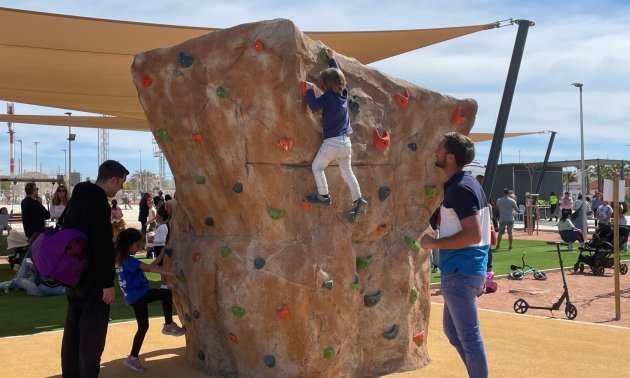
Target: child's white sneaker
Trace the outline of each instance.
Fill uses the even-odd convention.
[[[123,361],[123,365],[137,372],[141,372],[145,371],[145,369],[140,362],[139,358],[137,357],[129,356]]]

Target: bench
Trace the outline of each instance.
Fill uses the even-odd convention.
[[[16,222],[22,223],[22,214],[20,213],[11,213],[9,217],[9,224]]]

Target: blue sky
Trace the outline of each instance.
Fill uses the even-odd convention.
[[[0,1],[2,7],[120,20],[208,27],[229,27],[242,23],[275,18],[290,18],[302,31],[413,29],[481,24],[509,18],[530,20],[536,23],[529,31],[519,77],[506,132],[554,130],[558,132],[550,160],[571,160],[580,158],[579,93],[570,83],[583,82],[585,158],[629,159],[630,138],[630,76],[627,71],[630,66],[630,3],[619,1],[548,1],[472,0],[395,2],[367,1],[329,1],[307,2],[283,1],[204,1],[138,0],[133,2],[106,0]],[[381,71],[423,87],[460,98],[475,98],[480,105],[473,132],[490,132],[494,129],[517,30],[517,25],[478,33],[371,64]],[[67,147],[67,128],[16,124],[16,139],[23,139],[23,170],[33,170],[35,166],[35,141],[38,141],[38,161],[43,162],[43,172],[51,174],[64,171],[64,154],[61,150]],[[110,158],[121,161],[132,171],[139,169],[141,153],[143,168],[158,173],[158,159],[154,157],[151,133],[110,131]],[[500,163],[542,161],[550,134],[505,139]],[[83,176],[95,177],[97,168],[97,131],[85,128],[72,128],[78,139],[73,144],[73,167],[82,172]],[[61,114],[72,109],[52,109],[16,104],[16,114]],[[0,135],[0,174],[8,174],[8,135],[4,131]],[[477,144],[477,159],[485,164],[491,142]],[[7,111],[4,101],[0,106],[0,113]],[[16,143],[16,159],[21,149]],[[173,176],[167,168],[167,177]]]

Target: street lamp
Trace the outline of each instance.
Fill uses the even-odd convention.
[[[65,149],[60,150],[64,152],[64,176],[68,175],[67,174],[67,150]]]
[[[143,186],[142,171],[142,167],[141,163],[142,161],[142,157],[141,150],[139,150],[140,158],[140,162],[139,160],[140,166],[139,170],[140,176],[140,192],[142,193]]]
[[[22,173],[22,149],[23,141],[21,140],[15,140],[20,143],[20,156],[19,173],[21,177]]]
[[[573,86],[579,88],[580,110],[580,127],[581,149],[581,190],[583,198],[582,201],[581,215],[582,219],[582,230],[586,241],[588,234],[588,227],[586,215],[586,212],[584,208],[585,200],[587,194],[586,191],[585,166],[584,157],[584,145],[583,122],[583,108],[582,95],[583,83],[572,83]]]
[[[34,141],[36,153],[36,157],[35,172],[38,172],[38,143],[39,143],[37,140],[35,143]]]
[[[68,126],[68,158],[68,194],[70,194],[72,190],[72,182],[70,177],[71,175],[71,142],[75,140],[76,136],[76,134],[72,134],[71,131],[71,126]],[[70,117],[72,113],[70,112],[66,112],[64,113]]]

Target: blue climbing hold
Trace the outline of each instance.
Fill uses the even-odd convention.
[[[257,269],[262,269],[265,265],[265,259],[261,257],[257,257],[254,261],[254,267]]]
[[[243,185],[240,183],[236,183],[233,187],[233,191],[237,193],[241,193],[243,190]]]
[[[188,55],[187,56],[184,52],[180,52],[178,58],[181,65],[182,66],[186,68],[190,67],[193,63],[194,59],[192,56]]]
[[[348,102],[349,108],[353,114],[358,114],[360,111],[360,104],[358,100],[357,101],[356,96],[351,97]]]
[[[413,151],[417,151],[417,144],[415,143],[409,143],[407,146]]]
[[[378,193],[379,199],[382,203],[390,194],[391,192],[391,190],[388,186],[384,186],[380,188],[379,189]]]
[[[394,324],[392,328],[388,331],[384,333],[383,332],[383,337],[387,339],[394,339],[397,335],[399,328],[400,327],[396,324]]]
[[[370,307],[374,306],[380,301],[381,297],[381,290],[364,295],[364,303],[366,307]]]
[[[275,366],[276,361],[274,356],[272,355],[265,355],[263,359],[264,362],[267,367],[272,368]]]
[[[214,226],[214,221],[212,217],[208,217],[205,221],[205,224],[208,226]]]

